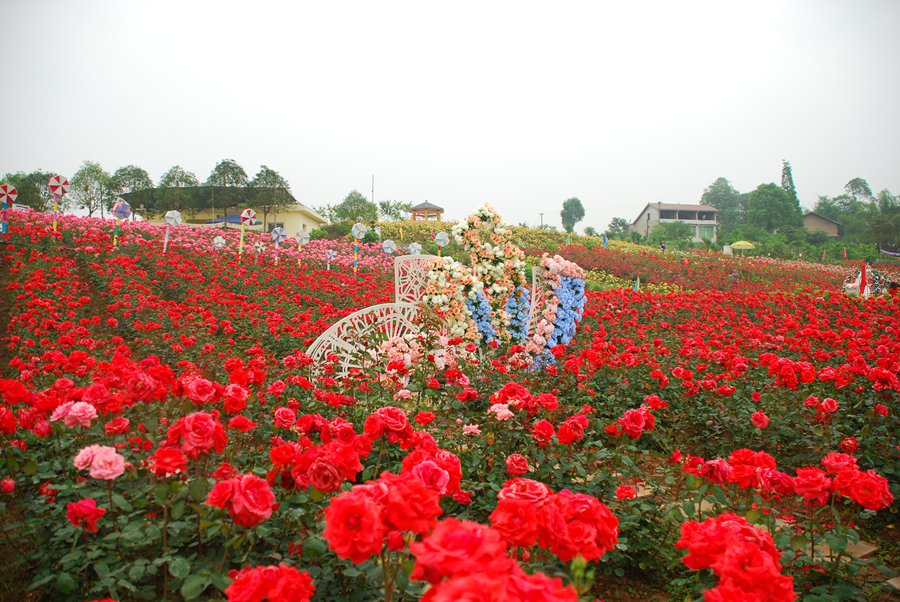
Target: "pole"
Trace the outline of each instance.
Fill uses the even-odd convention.
[[[116,219],[116,223],[114,233],[114,237],[113,242],[115,248],[117,245],[117,240],[119,229],[119,224],[121,220],[121,219],[117,217]]]
[[[242,219],[241,227],[241,231],[239,245],[239,257],[240,255],[241,257],[243,248],[244,240],[245,225]]]
[[[539,213],[540,219],[540,225],[542,229],[543,227],[543,217],[544,213]]]
[[[53,232],[57,231],[58,206],[59,199],[59,195],[54,194],[54,207],[53,228]]]
[[[372,176],[372,203],[375,204],[374,185],[374,173]]]
[[[167,251],[167,247],[169,236],[170,225],[167,222],[166,229],[164,239],[164,253],[168,252]]]
[[[302,267],[302,261],[300,257],[300,254],[302,249],[302,245],[298,242],[297,248],[298,256],[298,267]]]
[[[279,242],[276,238],[275,245],[276,249],[275,258],[275,264],[277,265],[279,261]]]
[[[353,270],[355,276],[357,274],[358,264],[358,240],[354,235],[354,255]]]
[[[8,205],[6,196],[4,196],[2,211],[2,224],[0,224],[0,233],[6,234],[8,230],[7,225],[7,213]]]

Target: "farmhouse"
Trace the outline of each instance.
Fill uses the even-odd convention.
[[[839,223],[826,217],[813,212],[809,212],[804,215],[804,229],[810,232],[823,232],[833,239],[839,237]]]
[[[696,204],[648,203],[639,215],[630,226],[631,230],[647,237],[657,225],[668,223],[683,222],[693,227],[692,242],[701,242],[705,239],[716,243],[717,237],[717,208],[708,205]]]

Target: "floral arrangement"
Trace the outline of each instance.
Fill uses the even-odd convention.
[[[464,220],[456,224],[452,231],[457,242],[469,254],[471,265],[467,266],[447,257],[429,272],[424,301],[449,323],[451,335],[464,336],[478,341],[482,345],[505,343],[527,344],[526,352],[536,356],[557,345],[569,345],[583,313],[585,294],[585,272],[575,264],[559,256],[544,256],[536,268],[541,272],[538,281],[547,292],[540,297],[544,302],[534,335],[528,340],[529,320],[533,293],[526,288],[524,252],[509,240],[510,230],[502,226],[499,214],[489,205],[485,204]]]

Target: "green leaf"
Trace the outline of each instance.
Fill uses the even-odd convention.
[[[215,587],[222,591],[228,588],[232,581],[228,576],[224,574],[217,573],[212,575],[212,582]]]
[[[189,561],[186,558],[178,556],[170,560],[168,565],[170,574],[175,577],[181,579],[185,578],[190,572],[191,566]]]
[[[60,592],[66,594],[74,592],[77,587],[77,583],[71,575],[67,573],[61,573],[56,577],[55,588]]]
[[[805,537],[799,534],[792,537],[790,542],[791,548],[796,549],[801,549],[805,547],[808,543]]]
[[[834,533],[828,533],[825,535],[825,539],[829,547],[835,552],[843,552],[846,548],[848,544],[848,540],[847,537],[833,534]]]
[[[120,494],[112,494],[112,501],[115,506],[126,512],[129,512],[133,510],[133,506]]]
[[[24,474],[30,476],[35,474],[38,469],[38,465],[33,461],[27,461],[21,470]]]
[[[205,500],[210,490],[208,479],[204,477],[193,481],[189,484],[189,488],[191,499],[196,502],[201,502]]]
[[[181,518],[184,514],[186,506],[185,501],[178,501],[173,504],[171,510],[171,517],[173,520],[177,520]]]
[[[758,509],[753,509],[746,513],[746,521],[752,524],[758,524],[761,518],[762,512]]]
[[[191,575],[185,579],[180,590],[183,597],[187,600],[192,600],[199,597],[210,583],[211,579],[207,576],[195,575]]]
[[[143,577],[146,572],[146,564],[135,564],[129,569],[128,574],[129,578],[135,581],[139,581]]]
[[[325,554],[326,550],[326,543],[322,538],[314,535],[309,537],[304,541],[303,548],[303,556],[313,559],[318,558]]]

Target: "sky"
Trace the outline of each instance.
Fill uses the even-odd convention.
[[[131,163],[145,169],[154,181],[177,163],[204,181],[220,159],[235,159],[251,177],[265,164],[286,178],[296,199],[310,206],[336,204],[355,188],[374,200],[427,201],[444,207],[446,219],[460,219],[486,201],[496,207],[507,223],[558,224],[564,200],[579,197],[587,213],[575,230],[590,226],[602,231],[615,216],[633,221],[648,202],[698,203],[707,185],[724,176],[742,193],[781,179],[782,159],[790,160],[801,205],[812,209],[819,195],[839,195],[849,179],[864,177],[875,192],[886,189],[900,195],[900,6],[895,0],[593,1],[588,2],[347,0],[342,2],[194,0],[0,0],[0,67],[6,92],[0,98],[0,173],[41,169],[71,176],[85,160],[97,161],[109,172]]]

